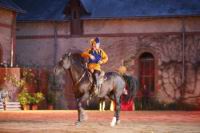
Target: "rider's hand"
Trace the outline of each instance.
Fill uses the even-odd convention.
[[[98,60],[98,64],[102,64],[104,63],[100,60],[99,62]]]
[[[96,59],[94,58],[96,57],[90,54],[90,59],[92,60]]]

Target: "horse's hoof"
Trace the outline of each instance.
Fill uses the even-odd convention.
[[[117,120],[116,125],[119,125],[120,124],[120,120]]]
[[[111,121],[110,126],[113,127],[117,124],[116,123],[112,123]]]
[[[116,124],[116,117],[113,117],[112,122],[110,124],[111,127],[114,127]]]
[[[81,125],[81,122],[80,121],[76,121],[75,124],[76,128],[77,127]]]

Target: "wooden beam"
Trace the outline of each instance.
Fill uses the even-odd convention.
[[[12,25],[0,23],[0,27],[5,28],[11,29],[12,27]]]
[[[11,35],[11,48],[10,57],[11,55],[10,59],[10,63],[11,67],[14,66],[15,62],[16,50],[16,12],[13,12],[12,16],[12,20]]]

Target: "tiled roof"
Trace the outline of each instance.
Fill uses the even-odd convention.
[[[26,11],[23,10],[11,0],[0,0],[0,8],[2,8],[14,11],[19,13],[23,13]]]
[[[86,16],[81,16],[82,19],[104,19],[125,18],[156,17],[160,17],[195,16],[200,16],[200,0],[80,0],[80,1],[84,8],[89,14],[85,15]],[[68,3],[69,5],[69,0],[16,0],[17,5],[18,5],[24,9],[28,13],[18,16],[18,20],[47,20],[62,21],[70,18],[68,17],[70,16],[65,16],[63,12]]]

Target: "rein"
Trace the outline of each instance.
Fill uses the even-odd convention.
[[[69,70],[73,81],[75,86],[77,86],[81,81],[85,75],[86,73],[86,71],[84,71],[84,72],[77,82],[75,82],[72,75],[71,68],[69,69],[71,70]]]
[[[83,79],[87,72],[85,68],[83,66],[84,71],[82,75],[80,77],[78,81],[75,81],[73,78],[71,66],[68,71],[69,71],[72,78],[72,80],[75,86],[77,86],[81,81]],[[70,59],[72,64],[76,64],[74,63],[72,63],[71,57]],[[65,70],[67,69],[62,66],[65,71],[67,71]]]

